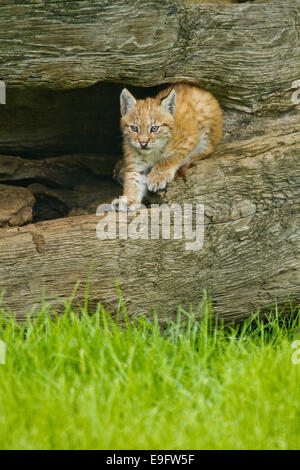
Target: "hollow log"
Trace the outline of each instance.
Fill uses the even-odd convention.
[[[109,149],[117,126],[117,119],[109,133],[109,122],[114,116],[121,84],[145,87],[188,81],[210,90],[218,97],[225,112],[224,135],[214,154],[187,171],[184,176],[173,181],[155,200],[169,204],[203,204],[205,213],[204,244],[200,250],[186,250],[185,240],[113,238],[113,231],[105,241],[97,238],[96,229],[101,217],[88,215],[50,220],[24,226],[0,229],[0,289],[4,294],[2,304],[24,320],[27,311],[39,308],[41,298],[59,310],[65,299],[69,297],[77,280],[82,281],[73,300],[76,305],[82,304],[86,282],[90,275],[89,301],[92,308],[100,301],[109,311],[114,312],[119,302],[116,281],[120,287],[130,316],[150,315],[155,307],[161,321],[175,315],[178,306],[196,311],[205,289],[212,300],[214,313],[228,320],[245,318],[258,309],[265,311],[270,305],[300,302],[300,222],[299,217],[300,163],[300,118],[299,95],[300,63],[299,24],[300,2],[280,0],[225,4],[183,0],[140,0],[133,2],[100,0],[85,2],[2,0],[0,7],[0,75],[7,85],[7,97],[16,98],[14,103],[1,106],[0,125],[3,129],[0,150],[8,167],[14,155],[31,157],[26,164],[18,158],[10,167],[12,182],[2,179],[5,184],[22,184],[22,170],[40,176],[42,165],[34,162],[42,150],[50,158],[47,163],[54,173],[45,176],[59,187],[48,189],[30,186],[35,196],[57,194],[67,205],[70,197],[60,185],[63,178],[49,160],[63,154],[85,153],[86,147],[96,134],[96,126],[91,134],[82,130],[82,122],[92,124],[97,116],[94,98],[103,85],[108,92],[99,94],[101,122],[106,127],[98,142],[105,142],[104,150],[89,146],[87,151],[114,155],[108,164],[110,171],[118,146],[111,153]],[[22,112],[39,107],[31,101],[36,96],[44,97],[40,114],[34,112],[29,131],[22,127]],[[69,91],[85,110],[80,116],[75,113]],[[127,224],[119,220],[116,225],[126,231],[132,220],[130,216]],[[83,169],[98,176],[96,163]],[[80,130],[85,141],[81,148],[78,136]],[[14,116],[17,116],[18,132],[14,127]],[[69,110],[65,114],[57,113],[57,109]],[[59,108],[60,96],[65,104]],[[97,83],[94,87],[78,90]]]
[[[205,239],[203,248],[196,251],[186,251],[185,240],[143,240],[97,239],[96,230],[100,218],[96,216],[73,217],[38,223],[20,228],[0,229],[0,285],[4,290],[4,304],[18,314],[18,318],[24,318],[25,312],[38,305],[44,291],[46,301],[57,308],[71,293],[77,280],[82,281],[74,302],[82,302],[86,281],[90,275],[90,306],[100,302],[113,313],[119,303],[115,280],[119,284],[130,315],[150,314],[155,307],[161,320],[172,317],[179,305],[196,310],[205,288],[213,301],[214,312],[226,319],[241,319],[256,311],[278,303],[280,306],[289,300],[300,302],[300,227],[299,204],[300,178],[300,127],[298,116],[277,121],[277,130],[261,136],[221,144],[215,154],[187,171],[184,178],[172,182],[162,197],[165,202],[203,204],[205,209]]]
[[[71,188],[79,184],[88,184],[96,181],[96,176],[106,177],[112,174],[116,160],[114,161],[113,157],[101,154],[73,154],[63,156],[43,159],[39,160],[23,159],[19,157],[0,155],[0,182],[11,181],[23,181],[35,179],[45,181],[57,187]]]

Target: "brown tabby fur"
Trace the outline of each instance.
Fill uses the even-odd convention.
[[[123,196],[112,201],[113,207],[118,210],[134,210],[138,208],[147,190],[154,191],[165,188],[168,182],[173,180],[177,171],[212,153],[222,135],[222,111],[216,99],[208,92],[190,84],[178,84],[161,91],[155,98],[149,98],[142,100],[136,100],[125,88],[121,94],[121,127],[123,135],[123,146],[125,162],[125,179]],[[159,126],[158,130],[153,131],[153,126]]]

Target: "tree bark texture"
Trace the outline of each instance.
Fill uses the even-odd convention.
[[[183,178],[173,181],[161,198],[169,204],[198,203],[205,206],[205,240],[203,248],[197,251],[186,251],[185,240],[125,240],[115,239],[99,240],[96,235],[96,228],[100,218],[93,215],[60,219],[25,226],[0,230],[0,285],[4,292],[4,304],[18,314],[18,318],[23,319],[27,310],[38,304],[44,291],[46,301],[58,307],[71,293],[77,280],[82,281],[74,302],[82,305],[85,286],[90,271],[90,306],[100,302],[113,313],[119,302],[115,282],[120,285],[130,316],[135,317],[144,313],[149,315],[155,307],[161,320],[174,316],[178,305],[196,310],[205,288],[213,301],[213,311],[227,320],[245,318],[258,309],[264,309],[276,303],[282,305],[289,300],[300,302],[300,227],[299,204],[300,176],[300,126],[297,115],[278,120],[276,129],[267,134],[221,144],[213,156],[202,161],[195,167],[188,170]]]
[[[140,0],[133,2],[123,0],[67,1],[59,0],[46,2],[39,0],[2,0],[0,7],[0,29],[1,33],[0,50],[0,77],[6,81],[8,87],[22,87],[71,88],[86,87],[97,82],[116,82],[142,86],[189,81],[211,90],[228,106],[248,112],[290,109],[291,105],[290,97],[293,81],[299,79],[300,59],[300,45],[299,24],[300,2],[296,0],[275,0],[271,2],[250,2],[239,4],[204,4],[196,1],[170,0]]]
[[[8,104],[0,107],[0,182],[6,195],[4,225],[13,225],[21,212],[29,220],[34,200],[59,199],[62,211],[81,208],[75,193],[78,174],[83,178],[96,178],[103,174],[111,173],[121,144],[115,142],[119,116],[115,117],[121,85],[148,87],[183,81],[194,83],[213,92],[225,111],[224,135],[214,154],[187,171],[183,177],[174,180],[157,200],[171,204],[203,204],[205,211],[205,239],[203,248],[196,251],[185,250],[185,240],[143,240],[97,239],[96,230],[100,217],[89,215],[56,219],[18,227],[0,228],[0,291],[4,291],[3,304],[17,314],[18,319],[24,319],[27,311],[38,308],[43,295],[48,303],[59,309],[71,293],[77,280],[82,280],[74,299],[75,305],[82,305],[86,282],[90,274],[90,304],[93,308],[99,301],[113,313],[118,305],[117,280],[131,318],[157,310],[161,321],[174,316],[179,305],[196,310],[205,288],[213,302],[213,312],[227,320],[246,318],[258,309],[265,311],[270,305],[300,301],[300,227],[299,212],[300,170],[300,111],[297,90],[300,86],[300,2],[277,0],[265,2],[213,2],[169,0],[139,0],[132,2],[122,0],[80,1],[2,0],[0,7],[0,77],[7,85]],[[11,212],[7,206],[9,192],[22,185],[26,186],[28,202],[19,205],[20,197]],[[108,154],[107,167],[103,156],[100,164],[78,156],[74,167],[70,155],[89,153]],[[110,195],[110,189],[103,183],[104,199]],[[96,122],[102,130],[98,138]]]

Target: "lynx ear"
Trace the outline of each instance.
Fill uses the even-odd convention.
[[[173,89],[169,92],[168,96],[161,101],[161,104],[165,112],[169,113],[173,116],[175,115],[176,107],[176,93],[174,89]]]
[[[122,116],[126,115],[134,106],[136,103],[136,101],[132,94],[125,88],[124,88],[121,93],[120,97],[121,113]]]

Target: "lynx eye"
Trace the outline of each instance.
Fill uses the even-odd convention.
[[[160,127],[161,126],[153,126],[150,128],[150,132],[154,133],[159,131]]]
[[[130,125],[130,130],[133,132],[137,133],[138,131],[138,126],[136,126],[132,125],[131,127]]]

